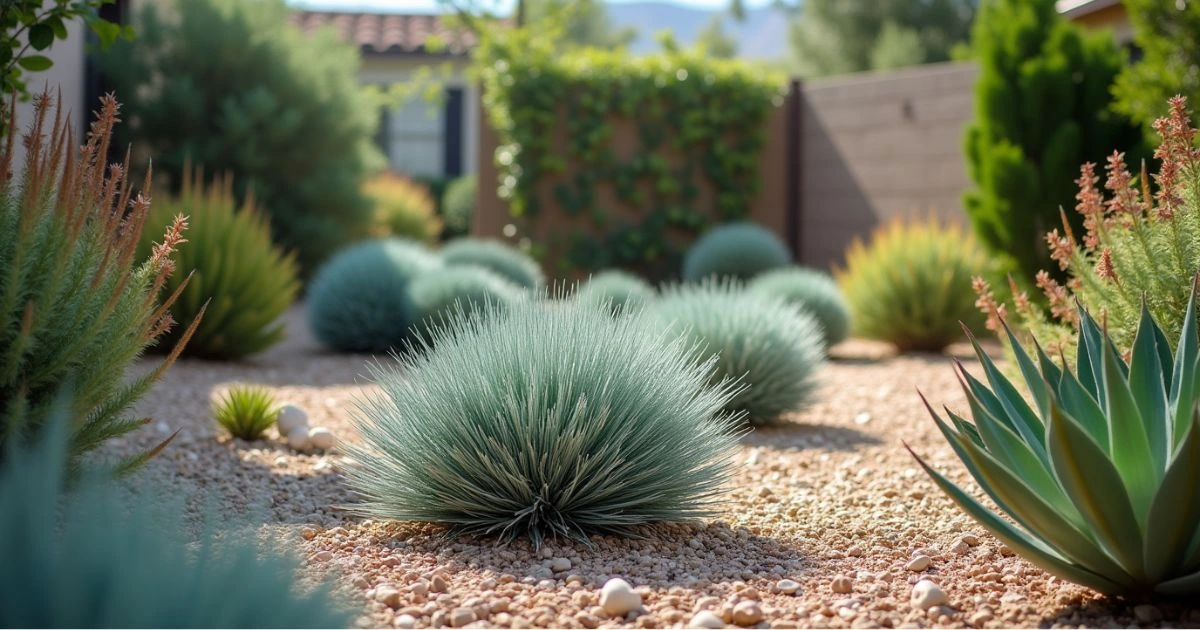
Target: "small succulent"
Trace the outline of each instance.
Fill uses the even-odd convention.
[[[489,308],[504,311],[515,302],[524,298],[525,292],[486,268],[465,265],[440,268],[420,274],[412,282],[410,288],[411,298],[416,310],[416,324],[427,339],[432,339],[432,332],[435,328],[447,325],[453,320]]]
[[[1200,594],[1200,395],[1200,345],[1194,285],[1174,355],[1163,331],[1144,305],[1128,362],[1119,354],[1109,333],[1081,308],[1075,368],[1056,363],[1034,342],[1031,356],[1007,327],[1007,336],[1033,405],[1029,402],[977,344],[976,349],[988,386],[960,369],[974,424],[946,409],[950,424],[929,407],[936,423],[975,480],[1009,519],[998,516],[917,457],[922,467],[957,504],[1014,551],[1053,574],[1107,594],[1129,596]]]
[[[685,281],[698,281],[712,277],[721,278],[728,277],[745,280],[766,271],[788,265],[792,259],[789,249],[773,232],[759,225],[749,222],[737,222],[718,226],[705,233],[686,252],[683,263],[682,276]]]
[[[617,270],[606,270],[593,276],[579,287],[575,295],[575,299],[589,304],[606,305],[614,315],[631,312],[648,304],[655,296],[655,289],[640,277],[628,272]]]
[[[257,440],[276,420],[279,415],[280,407],[273,393],[265,387],[253,385],[234,385],[213,406],[213,412],[216,422],[235,437],[250,441]]]
[[[545,283],[544,272],[536,261],[522,252],[499,241],[473,238],[459,238],[447,243],[440,250],[442,260],[448,266],[471,265],[487,268],[517,286],[526,289],[540,289]]]
[[[758,276],[747,284],[748,291],[775,296],[812,314],[821,326],[827,348],[843,341],[849,336],[851,320],[849,307],[837,284],[829,275],[818,270],[804,267],[788,267],[767,272]]]

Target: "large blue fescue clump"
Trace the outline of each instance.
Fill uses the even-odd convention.
[[[851,321],[850,309],[836,282],[829,275],[818,270],[804,267],[787,267],[767,272],[754,278],[746,287],[750,291],[780,298],[792,305],[800,307],[815,317],[822,328],[826,347],[842,342],[849,336]]]
[[[607,307],[614,315],[636,311],[655,298],[655,289],[643,279],[631,273],[619,270],[606,270],[594,275],[578,287],[574,298],[580,302]]]
[[[538,289],[545,285],[545,276],[539,264],[529,256],[517,249],[495,240],[472,238],[460,238],[449,242],[440,249],[442,259],[447,266],[472,265],[487,268],[519,287],[530,289]]]
[[[431,340],[433,330],[448,325],[455,319],[468,317],[477,312],[490,309],[500,313],[505,312],[513,303],[527,298],[527,291],[513,285],[497,274],[483,267],[465,265],[440,268],[420,274],[410,284],[410,295],[416,310],[416,324],[425,338]]]
[[[718,226],[707,232],[690,247],[684,257],[682,273],[684,281],[698,281],[712,277],[721,278],[728,277],[745,280],[766,271],[788,265],[791,261],[791,254],[788,248],[775,234],[763,227],[750,222],[737,222]]]

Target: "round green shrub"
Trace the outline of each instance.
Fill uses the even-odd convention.
[[[667,335],[641,318],[613,318],[603,311],[568,301],[551,304],[525,299],[514,304],[504,318],[483,314],[462,319],[439,331],[430,352],[402,356],[397,366],[374,368],[382,393],[363,401],[355,420],[363,444],[348,447],[357,464],[346,473],[351,486],[363,499],[356,511],[374,518],[438,522],[459,530],[510,537],[527,536],[536,543],[549,536],[583,538],[592,533],[622,533],[643,523],[686,520],[711,514],[730,472],[730,458],[736,451],[736,424],[720,412],[730,399],[729,385],[710,386],[711,362],[696,362],[682,339]]]
[[[593,276],[579,287],[576,293],[576,299],[589,304],[604,304],[615,314],[630,312],[645,306],[655,297],[655,291],[653,287],[636,275],[618,270],[607,270]]]
[[[417,275],[439,268],[441,263],[435,255],[419,243],[397,239],[367,241],[339,252],[320,269],[311,284],[307,300],[308,319],[312,332],[321,343],[335,350],[345,352],[383,352],[401,347],[410,339],[410,327],[417,321],[417,310],[410,294],[410,283]]]
[[[378,236],[390,236],[410,239],[427,243],[435,243],[442,232],[442,223],[436,214],[436,205],[428,186],[405,176],[389,172],[383,172],[367,180],[363,186],[363,193],[375,204],[374,233]]]
[[[714,276],[747,279],[765,271],[791,264],[791,255],[789,249],[775,234],[756,224],[749,222],[737,222],[718,226],[707,232],[690,247],[684,257],[682,275],[685,281],[697,281]]]
[[[411,282],[410,295],[415,308],[417,324],[428,340],[432,338],[433,329],[446,326],[454,320],[487,309],[506,311],[511,304],[524,298],[524,291],[486,268],[465,265],[440,268],[420,274]]]
[[[715,384],[734,379],[745,387],[726,406],[727,411],[744,411],[752,425],[774,422],[783,414],[799,410],[810,404],[815,387],[815,374],[824,357],[823,337],[819,324],[810,314],[775,297],[745,291],[734,281],[708,281],[704,283],[667,287],[650,314],[663,328],[668,328],[687,339],[699,361],[717,356],[716,369],[711,378]]]
[[[457,236],[465,235],[469,232],[474,214],[477,192],[477,181],[475,175],[465,175],[453,180],[446,189],[442,198],[442,216],[446,234]]]
[[[529,256],[518,250],[499,241],[473,238],[460,238],[449,242],[441,248],[442,259],[448,266],[473,265],[487,268],[519,287],[529,289],[538,289],[545,284],[544,274],[539,264]]]
[[[791,304],[802,308],[815,317],[822,328],[826,349],[848,338],[850,328],[850,310],[840,289],[830,275],[814,269],[802,267],[788,267],[767,272],[754,278],[747,286],[749,291],[778,297]]]

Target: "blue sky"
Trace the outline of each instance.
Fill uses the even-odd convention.
[[[310,9],[353,11],[422,12],[435,12],[438,6],[436,0],[288,0],[289,4]],[[675,4],[699,8],[714,9],[728,7],[728,0],[668,0]],[[746,5],[752,7],[768,4],[768,0],[747,0]],[[493,0],[499,6],[512,3],[512,0]],[[609,0],[617,2],[638,0]]]

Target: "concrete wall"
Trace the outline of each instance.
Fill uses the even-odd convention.
[[[90,110],[86,110],[84,102],[85,82],[84,78],[86,29],[81,20],[73,20],[67,24],[68,36],[67,40],[56,40],[48,50],[40,52],[53,60],[53,67],[43,72],[25,74],[30,93],[36,95],[47,89],[55,96],[60,89],[64,116],[70,114],[78,137],[81,142],[86,122],[90,117]],[[15,114],[18,134],[23,134],[33,119],[33,102],[17,103]],[[14,165],[20,166],[24,160],[24,150],[20,143],[15,143]],[[87,104],[94,108],[97,104]]]

